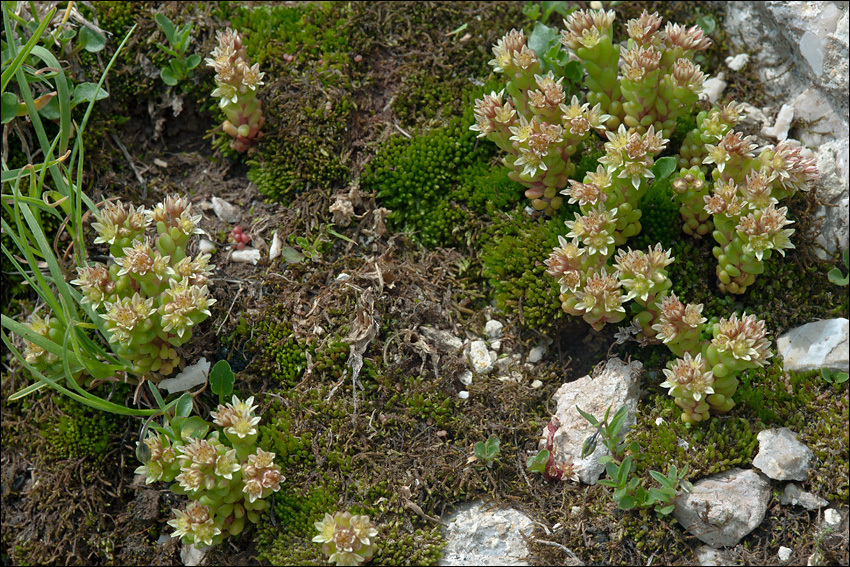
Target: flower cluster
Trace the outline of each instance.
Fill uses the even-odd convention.
[[[342,566],[356,566],[366,563],[371,560],[377,547],[374,537],[379,534],[367,515],[353,515],[348,511],[336,513],[332,516],[326,513],[322,521],[315,522],[315,527],[320,533],[311,540],[322,544],[322,552],[328,556],[330,562]]]
[[[226,441],[220,440],[220,431],[214,431],[204,438],[192,437],[173,440],[163,433],[150,433],[144,443],[149,450],[148,460],[134,472],[146,475],[146,483],[177,481],[171,488],[175,493],[187,495],[191,500],[185,511],[174,510],[175,518],[167,523],[175,529],[172,535],[181,538],[186,543],[207,546],[218,544],[226,537],[238,535],[244,529],[246,520],[257,524],[261,514],[271,506],[267,498],[279,489],[284,478],[273,460],[275,455],[256,446],[260,417],[254,414],[253,396],[242,402],[235,395],[230,404],[218,406],[218,412],[212,412],[214,424],[222,428]]]
[[[624,51],[613,40],[614,12],[575,10],[566,21],[559,42],[584,64],[588,101],[581,105],[573,96],[571,112],[559,101],[560,117],[552,107],[561,96],[561,81],[551,74],[543,75],[541,57],[551,63],[551,58],[528,50],[521,32],[511,31],[494,49],[496,70],[508,74],[510,101],[495,93],[476,103],[476,130],[510,154],[505,160],[521,180],[538,182],[540,191],[529,189],[531,198],[543,199],[548,208],[558,208],[554,187],[580,209],[546,261],[547,273],[558,280],[562,310],[582,318],[596,329],[627,319],[626,301],[634,301],[628,335],[634,333],[642,344],[663,341],[678,358],[665,371],[667,387],[689,423],[707,419],[710,411],[729,411],[740,371],[762,365],[770,355],[763,322],[750,315],[739,318],[736,314],[707,327],[701,305],[684,304],[669,292],[672,285],[665,271],[675,258],[659,244],[646,250],[615,250],[641,231],[640,201],[659,172],[668,176],[674,159],[681,169],[671,182],[679,201],[685,232],[698,238],[711,233],[721,246],[715,248],[721,290],[740,293],[749,285],[771,251],[791,247],[786,210],[778,201],[807,186],[816,174],[813,161],[803,157],[800,148],[785,142],[757,153],[752,140],[732,130],[740,118],[741,105],[730,103],[698,114],[697,128],[686,136],[679,156],[656,169],[656,159],[665,148],[678,118],[692,111],[705,76],[691,58],[712,44],[698,27],[687,28],[670,23],[662,29],[660,16],[646,12],[627,23],[628,43]],[[553,144],[564,142],[569,117],[593,121],[581,133],[594,129],[607,137],[599,167],[580,180],[567,179],[572,169],[564,155],[546,153]]]
[[[626,27],[629,37],[627,48],[621,55],[621,47],[613,43],[613,24],[615,16],[613,11],[576,10],[564,22],[566,29],[561,32],[561,43],[572,51],[584,64],[586,70],[585,85],[588,91],[587,99],[590,104],[600,104],[601,112],[608,116],[606,126],[613,131],[623,124],[631,131],[645,133],[651,125],[661,137],[668,138],[675,127],[677,118],[688,111],[696,101],[706,77],[692,61],[694,53],[710,48],[711,42],[697,26],[687,28],[671,23],[661,30],[661,17],[656,13],[643,12],[640,17],[629,21]]]
[[[131,363],[131,374],[157,382],[183,362],[176,349],[191,338],[193,327],[211,315],[210,308],[216,300],[210,296],[207,284],[214,267],[208,263],[210,256],[201,254],[193,258],[186,256],[186,246],[191,236],[200,232],[200,215],[193,215],[188,199],[171,195],[153,209],[128,207],[119,201],[105,205],[95,216],[96,220],[92,225],[98,235],[94,242],[108,244],[114,263],[108,266],[98,263],[77,268],[78,277],[70,282],[82,290],[82,304],[88,304],[103,321],[110,345],[118,356]],[[145,235],[151,225],[155,226],[157,236],[152,239]]]
[[[651,327],[657,332],[656,338],[660,339],[680,358],[670,363],[664,371],[666,379],[660,386],[668,388],[675,401],[683,410],[681,417],[686,422],[697,422],[709,419],[709,410],[724,412],[731,410],[734,405],[732,397],[738,386],[737,374],[744,370],[763,366],[766,360],[772,355],[769,349],[764,322],[751,315],[739,317],[735,314],[728,318],[723,318],[713,325],[706,329],[706,318],[702,316],[702,305],[684,304],[673,294],[659,302],[660,313],[658,322]],[[698,337],[707,329],[712,335],[711,341],[700,341]]]
[[[228,119],[221,125],[225,132],[233,138],[230,145],[233,150],[243,152],[249,149],[262,135],[261,129],[265,121],[262,112],[261,102],[257,97],[257,87],[264,84],[262,80],[265,74],[259,71],[259,64],[250,65],[245,50],[238,32],[227,28],[225,32],[218,31],[216,35],[220,45],[212,51],[212,57],[205,59],[207,65],[213,67],[216,73],[215,78],[217,87],[211,95],[220,98],[219,104]]]
[[[575,95],[568,103],[562,77],[556,78],[552,69],[544,73],[542,64],[537,54],[529,48],[522,31],[512,30],[493,47],[495,58],[489,62],[496,71],[507,75],[508,81],[505,89],[498,93],[494,92],[476,101],[475,112],[476,123],[470,129],[494,142],[507,154],[502,160],[511,169],[510,178],[526,187],[526,194],[535,209],[551,214],[562,205],[563,198],[557,192],[565,187],[576,166],[569,160],[592,129],[604,133],[604,124],[608,117],[601,112],[598,105],[591,108],[588,103],[581,104]]]
[[[685,222],[682,230],[696,238],[711,233],[718,245],[712,250],[718,261],[716,270],[719,288],[724,292],[742,295],[764,269],[764,262],[774,250],[784,255],[784,250],[793,246],[789,238],[794,231],[784,227],[793,222],[787,219],[787,207],[777,207],[780,200],[791,196],[799,190],[807,190],[818,174],[814,158],[805,156],[801,147],[790,141],[764,147],[755,155],[756,146],[752,139],[733,130],[740,114],[740,105],[732,103],[698,115],[698,127],[689,134],[683,146],[679,164],[683,166],[672,185],[681,203],[680,212]],[[709,166],[713,166],[710,177],[706,177]]]

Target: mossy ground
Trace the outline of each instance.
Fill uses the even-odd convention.
[[[312,540],[314,521],[339,509],[369,514],[381,530],[374,564],[434,564],[444,541],[438,519],[458,503],[477,498],[520,508],[541,524],[530,543],[535,563],[564,564],[563,545],[591,564],[692,563],[698,542],[673,521],[649,511],[618,512],[607,487],[546,482],[524,466],[552,412],[551,395],[562,383],[587,374],[611,352],[643,361],[647,370],[633,439],[641,445],[636,474],[650,487],[649,471],[689,465],[691,481],[735,466],[752,467],[756,434],[764,427],[790,426],[816,454],[817,464],[804,487],[845,508],[848,503],[848,385],[832,386],[813,373],[789,376],[778,361],[743,376],[732,412],[687,429],[659,382],[670,351],[663,348],[612,347],[613,328],[598,333],[558,309],[556,285],[543,274],[543,261],[573,212],[548,220],[527,215],[521,188],[507,179],[494,148],[469,133],[471,100],[493,84],[487,65],[492,44],[512,27],[532,28],[519,3],[323,3],[241,6],[234,3],[97,3],[100,26],[120,37],[134,22],[140,26],[110,78],[110,97],[98,109],[89,131],[92,193],[150,204],[166,192],[181,191],[200,201],[217,195],[245,208],[245,228],[270,242],[273,231],[296,248],[294,238],[324,239],[314,260],[243,265],[228,262],[223,235],[231,228],[209,214],[203,228],[219,243],[213,317],[201,327],[187,358],[227,359],[238,373],[237,392],[255,396],[263,412],[261,446],[275,452],[286,480],[273,508],[257,528],[212,552],[212,563],[322,564],[325,560]],[[4,563],[165,564],[177,561],[179,546],[155,544],[179,499],[162,486],[154,490],[132,484],[137,420],[105,418],[46,394],[32,402],[8,404],[5,399],[26,381],[14,366],[3,376],[3,494],[2,550]],[[708,318],[746,311],[764,317],[773,337],[803,322],[848,314],[846,292],[826,279],[830,264],[816,261],[809,247],[812,195],[800,194],[788,202],[797,232],[785,258],[775,255],[745,296],[724,296],[715,289],[712,242],[690,240],[676,230],[668,187],[660,183],[644,198],[644,231],[633,247],[659,242],[674,250],[673,289],[684,300],[703,303]],[[243,32],[249,56],[268,74],[261,94],[267,118],[266,135],[250,157],[212,151],[204,133],[222,118],[205,94],[212,90],[211,72],[200,68],[185,88],[169,93],[157,79],[136,72],[163,62],[147,37],[158,38],[153,11],[162,11],[180,23],[192,21],[197,52],[210,53],[215,31],[229,24]],[[480,334],[489,314],[508,324],[502,350],[523,354],[545,336],[553,340],[548,357],[515,382],[480,375],[467,389],[459,380],[465,361],[426,342],[420,326]],[[778,546],[792,547],[803,561],[818,546],[830,562],[847,563],[847,541],[819,531],[816,514],[771,503],[766,521],[732,553],[742,564],[775,564]],[[620,23],[647,7],[689,26],[709,9],[695,3],[625,3],[616,6]],[[332,227],[351,242],[329,233],[329,205],[336,194],[361,195],[353,225]],[[501,453],[491,469],[471,460],[473,444],[492,435],[501,439]],[[751,78],[740,76],[726,93],[758,105],[763,95]],[[720,32],[704,64],[713,73],[728,52]],[[578,173],[595,168],[598,142],[578,153]],[[376,228],[372,211],[382,206],[392,210],[386,235]],[[196,397],[198,411],[207,413],[217,402],[206,391]],[[353,348],[359,344],[363,365],[355,381],[352,376]],[[184,115],[175,119],[170,105],[176,94],[185,102]],[[113,134],[130,150],[131,162],[115,144]],[[154,157],[168,162],[168,167],[149,167]],[[227,140],[210,131],[218,148]],[[95,57],[81,63],[97,69]]]

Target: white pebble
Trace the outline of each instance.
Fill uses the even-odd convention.
[[[274,234],[272,243],[269,252],[269,259],[273,260],[280,256],[282,249],[282,243],[280,238],[277,232]]]
[[[731,70],[735,71],[739,71],[743,69],[748,63],[750,58],[748,54],[744,53],[739,54],[734,56],[727,57],[725,60],[726,64]]]
[[[473,380],[473,375],[471,371],[465,370],[459,377],[460,382],[467,386],[471,385]]]
[[[535,389],[540,388],[543,384],[543,382],[541,380],[537,379],[531,383],[531,388]]]
[[[703,82],[703,88],[699,95],[701,100],[707,100],[713,104],[718,100],[725,89],[727,85],[727,83],[719,77],[712,77]]]
[[[793,550],[787,547],[781,546],[778,551],[778,556],[781,561],[786,561],[790,558],[793,553]]]
[[[777,115],[774,125],[771,127],[763,127],[761,130],[761,134],[765,136],[774,138],[780,141],[784,141],[787,137],[795,114],[794,107],[789,105],[783,105]]]
[[[543,357],[546,351],[546,348],[542,346],[537,346],[532,348],[528,356],[528,362],[532,363],[536,363],[540,361]]]
[[[499,321],[495,320],[491,320],[486,323],[485,328],[485,332],[486,336],[490,339],[498,339],[502,334],[502,330],[504,325]]]
[[[204,238],[199,241],[199,251],[203,254],[212,254],[216,252],[217,248],[215,244],[211,241]]]
[[[834,509],[830,508],[824,512],[824,521],[828,527],[837,527],[841,523],[842,519],[840,512]]]
[[[232,251],[231,260],[236,262],[251,263],[255,266],[261,257],[260,251],[254,248],[244,248],[246,249]]]
[[[469,392],[464,390],[458,393],[458,398],[463,399],[467,399],[469,396]]]
[[[224,222],[229,223],[235,223],[240,221],[240,213],[238,208],[226,201],[217,197],[213,197],[211,198],[213,209],[217,217]]]

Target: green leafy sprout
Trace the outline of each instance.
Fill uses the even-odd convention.
[[[480,461],[485,464],[488,468],[492,468],[493,464],[497,460],[500,449],[500,440],[496,435],[491,435],[486,442],[479,441],[474,444],[473,448],[474,456]]]
[[[170,46],[166,46],[159,42],[155,45],[163,52],[171,57],[168,67],[162,67],[160,75],[165,85],[174,86],[193,76],[193,70],[200,64],[202,57],[197,54],[187,55],[187,51],[192,38],[190,34],[192,27],[191,23],[182,26],[175,26],[168,17],[158,12],[154,17],[156,22],[163,31]]]

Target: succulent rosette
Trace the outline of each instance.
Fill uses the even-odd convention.
[[[336,513],[332,516],[326,513],[323,520],[314,524],[319,533],[312,541],[322,544],[322,552],[328,556],[330,562],[342,566],[354,566],[364,564],[371,560],[377,548],[374,537],[379,534],[367,515],[353,515],[348,511]]]

